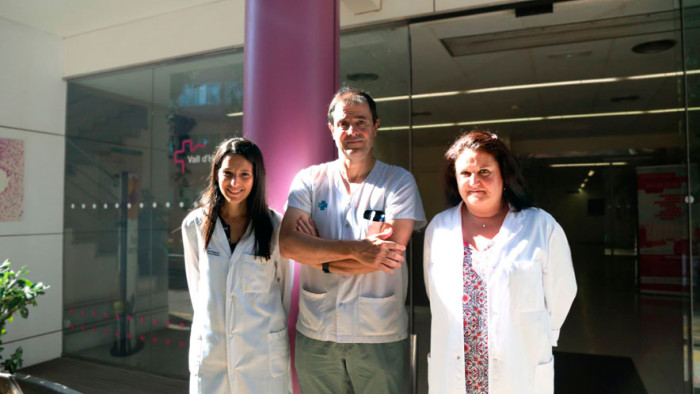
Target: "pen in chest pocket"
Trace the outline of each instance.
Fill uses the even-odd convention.
[[[368,236],[374,235],[382,232],[384,228],[385,220],[385,215],[384,211],[378,210],[366,210],[363,215],[363,218],[370,221],[368,228],[367,235]]]

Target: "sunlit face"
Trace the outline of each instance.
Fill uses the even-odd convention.
[[[372,115],[368,103],[347,105],[341,101],[337,103],[332,114],[334,124],[328,124],[339,151],[339,156],[347,158],[360,158],[364,157],[371,152],[377,133],[377,129],[379,125],[379,120],[375,123],[372,122]]]
[[[479,216],[490,216],[496,213],[502,207],[503,185],[504,185],[501,172],[496,158],[492,155],[485,152],[465,149],[458,157],[455,163],[456,180],[459,192],[469,211],[473,214]]]
[[[217,173],[217,181],[219,189],[227,203],[236,205],[245,202],[253,187],[254,178],[252,164],[242,156],[237,154],[229,154],[224,157],[220,168]]]

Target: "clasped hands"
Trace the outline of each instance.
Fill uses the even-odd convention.
[[[390,223],[385,223],[381,232],[368,236],[364,239],[360,240],[348,240],[351,244],[352,254],[352,258],[344,260],[332,261],[330,267],[332,273],[357,274],[373,272],[379,270],[389,273],[393,273],[393,270],[401,267],[404,257],[405,246],[401,244],[388,240],[394,231]],[[313,236],[320,237],[312,219],[309,217],[301,216],[297,222],[296,231]]]

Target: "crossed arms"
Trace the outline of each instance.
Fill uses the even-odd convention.
[[[330,262],[330,272],[348,274],[362,274],[380,270],[391,274],[395,268],[399,268],[404,260],[403,253],[413,231],[414,219],[402,219],[388,220],[385,230],[380,233],[361,240],[331,240],[320,238],[309,213],[300,209],[288,207],[281,224],[279,243],[281,255],[320,270],[323,263]]]

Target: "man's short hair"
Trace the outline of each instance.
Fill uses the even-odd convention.
[[[328,120],[329,124],[334,125],[334,120],[332,114],[336,106],[340,101],[346,105],[361,105],[366,103],[368,105],[372,115],[372,123],[376,124],[379,119],[375,102],[369,94],[365,91],[360,89],[347,87],[343,87],[334,96],[329,106],[328,113]]]

